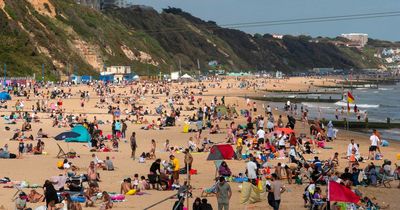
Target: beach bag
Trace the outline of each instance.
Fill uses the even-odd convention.
[[[63,169],[64,162],[61,160],[57,162],[57,168],[59,169]]]
[[[378,153],[377,153],[375,157],[375,160],[382,160],[383,156],[382,154]]]
[[[191,127],[187,124],[186,123],[183,127],[183,133],[188,133],[189,131],[189,127]]]
[[[197,170],[196,169],[192,169],[189,171],[190,175],[194,175],[197,174]]]
[[[397,156],[397,160],[400,160],[400,153],[398,153]]]

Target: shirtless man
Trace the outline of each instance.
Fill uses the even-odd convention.
[[[85,206],[88,207],[94,207],[94,205],[97,199],[97,195],[99,191],[98,187],[94,184],[92,182],[89,186],[89,187],[85,192],[86,202]]]
[[[125,194],[132,189],[133,189],[131,182],[131,178],[126,178],[128,179],[124,179],[123,182],[122,184],[121,182],[121,186],[120,193],[124,195]]]

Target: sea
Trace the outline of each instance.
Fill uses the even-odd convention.
[[[400,122],[400,82],[395,85],[390,85],[381,86],[377,89],[366,88],[355,88],[352,90],[352,94],[355,98],[355,103],[360,111],[361,120],[364,120],[365,112],[369,122],[387,122],[387,118],[390,118],[390,122]],[[350,104],[351,111],[348,117],[347,114],[347,102],[342,100],[335,103],[324,103],[306,102],[297,105],[299,111],[301,106],[309,110],[309,119],[322,118],[330,120],[334,120],[335,118],[336,109],[338,109],[339,116],[340,118],[345,117],[353,121],[357,120],[357,115],[353,112],[354,108],[354,104]],[[400,141],[400,128],[395,128],[393,129],[387,129],[379,130],[383,139],[387,139]],[[319,94],[297,95],[292,93],[288,94],[277,94],[275,92],[273,96],[283,96],[290,97],[327,98],[331,97],[334,98],[340,98],[340,96],[334,95]],[[282,109],[283,103],[271,103],[271,105]],[[341,110],[344,106],[344,116],[341,115]]]

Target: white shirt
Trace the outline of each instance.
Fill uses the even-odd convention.
[[[261,138],[265,139],[265,131],[261,129],[260,128],[257,132],[258,139],[262,139]]]
[[[259,120],[258,125],[260,128],[264,128],[264,121],[263,120]]]
[[[281,146],[285,146],[285,138],[280,138],[279,141],[278,145]]]
[[[378,146],[378,142],[380,141],[378,137],[374,134],[370,137],[371,145],[372,146]]]
[[[353,143],[355,144],[351,144],[351,142],[348,146],[347,152],[347,156],[350,156],[352,153],[353,148],[355,148],[356,152],[354,153],[357,155],[359,155],[359,150],[357,144]]]
[[[257,167],[256,163],[255,163],[251,161],[250,160],[247,164],[247,168],[248,176],[249,179],[256,179],[257,177],[257,172],[256,174]]]

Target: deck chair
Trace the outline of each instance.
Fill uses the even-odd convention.
[[[379,172],[378,177],[378,181],[379,185],[383,185],[386,188],[391,188],[391,182],[395,180],[395,177],[393,175],[387,174],[388,173],[384,171],[382,172],[383,173]]]
[[[66,153],[65,152],[61,146],[57,143],[57,145],[59,149],[59,151],[57,155],[57,158],[62,158],[63,159],[68,158],[68,154]]]
[[[18,197],[17,198],[18,194],[24,192],[20,186],[14,185],[15,189],[17,189],[17,190],[14,195],[13,195],[11,199],[12,199],[13,203]]]
[[[201,195],[201,197],[208,197],[208,196],[216,194],[216,188],[219,183],[219,182],[218,180],[215,184],[208,188],[203,188]]]

